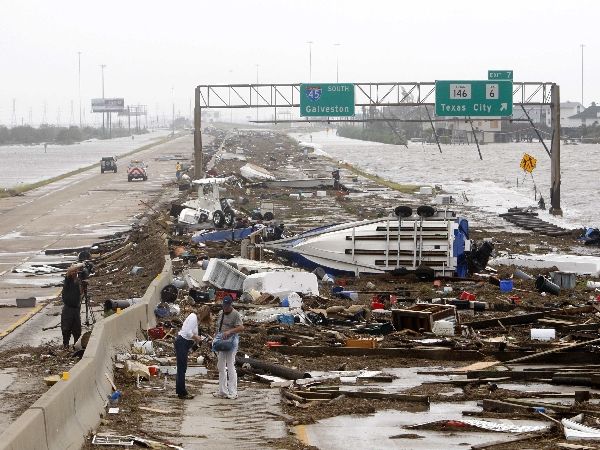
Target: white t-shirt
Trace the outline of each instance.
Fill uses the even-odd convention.
[[[198,334],[198,322],[197,317],[195,313],[190,313],[187,317],[183,323],[182,327],[178,334],[184,338],[188,340],[192,340],[193,336]]]

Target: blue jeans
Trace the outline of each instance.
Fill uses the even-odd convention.
[[[176,391],[177,395],[182,396],[188,394],[185,385],[185,375],[187,368],[187,360],[188,354],[193,345],[194,341],[192,340],[188,340],[179,335],[178,335],[175,341],[175,349],[177,365],[176,384]]]

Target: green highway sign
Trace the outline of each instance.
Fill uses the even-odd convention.
[[[511,70],[488,70],[488,80],[513,80],[513,71]]]
[[[512,116],[512,81],[504,80],[444,80],[435,82],[435,112],[437,116],[467,117]]]
[[[350,83],[309,83],[300,85],[300,115],[304,117],[322,117],[327,116],[331,117],[346,116],[353,116],[355,113],[355,107],[354,84]]]

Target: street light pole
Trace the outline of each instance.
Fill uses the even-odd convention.
[[[584,49],[585,45],[584,44],[580,44],[581,50],[581,102],[585,109],[584,102],[584,76],[583,72],[584,66]]]
[[[102,90],[103,108],[104,109],[104,100],[105,96],[104,87],[104,68],[106,67],[105,63],[100,65],[101,69],[102,86]],[[102,121],[102,133],[104,137],[105,131],[105,111],[103,110]]]
[[[258,122],[259,116],[258,99],[258,94],[259,74],[259,66],[260,65],[256,64],[256,82],[257,86],[256,91],[256,102],[257,106],[256,113],[256,121]],[[259,125],[257,122],[257,126],[259,126]]]
[[[337,47],[336,52],[336,82],[339,83],[339,46],[342,44],[338,43],[335,43],[334,46]]]
[[[174,137],[175,133],[175,114],[174,95],[174,87],[172,86],[172,128],[172,134]]]
[[[307,44],[309,44],[309,82],[312,82],[312,47],[313,41],[307,41]]]
[[[82,126],[82,116],[81,95],[81,51],[78,51],[78,86],[79,108],[79,127],[81,130]]]

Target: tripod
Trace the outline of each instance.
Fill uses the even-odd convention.
[[[95,314],[93,310],[90,306],[90,301],[88,293],[88,284],[87,280],[81,280],[81,284],[83,288],[83,297],[82,301],[85,305],[85,316],[86,314],[85,325],[88,327],[93,326],[96,322]],[[91,323],[90,321],[91,318]]]

